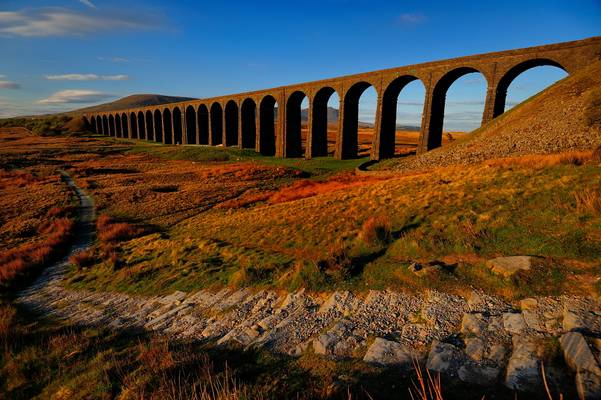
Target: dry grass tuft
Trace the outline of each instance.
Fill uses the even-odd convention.
[[[573,193],[576,203],[576,208],[579,212],[584,213],[589,213],[593,215],[599,215],[601,212],[601,196],[598,190],[586,189],[585,190],[578,192]]]
[[[144,228],[136,227],[128,223],[119,223],[113,222],[110,216],[103,214],[98,217],[96,225],[97,225],[98,237],[102,242],[109,243],[114,243],[128,240],[136,237],[144,233]]]
[[[436,377],[432,377],[430,371],[426,369],[426,375],[423,373],[418,361],[414,359],[413,361],[414,369],[417,378],[417,382],[412,382],[414,387],[409,389],[409,393],[412,400],[443,400],[441,380],[439,373]]]
[[[368,245],[383,245],[388,243],[392,240],[391,223],[389,218],[383,215],[369,217],[362,226],[359,234],[359,238]]]

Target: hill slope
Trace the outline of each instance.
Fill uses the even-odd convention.
[[[136,95],[132,95],[119,99],[115,101],[94,106],[74,110],[73,113],[86,112],[97,112],[117,110],[163,104],[192,100],[195,98],[173,96],[169,96],[154,94],[138,94]]]
[[[601,145],[601,125],[600,121],[601,105],[601,61],[590,67],[560,81],[475,131],[465,139],[416,157],[385,161],[383,167],[401,170],[460,164],[471,164],[488,159],[511,156],[518,156],[532,154],[546,154],[569,150],[589,150]]]

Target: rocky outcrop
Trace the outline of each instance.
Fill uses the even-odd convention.
[[[508,257],[500,257],[487,261],[486,265],[490,268],[492,272],[502,275],[506,277],[510,276],[521,270],[530,270],[531,266],[531,257],[527,256],[512,256]]]

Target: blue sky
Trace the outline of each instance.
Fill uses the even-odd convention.
[[[508,1],[504,2],[331,0],[281,1],[227,1],[85,0],[51,1],[1,0],[0,9],[0,116],[62,111],[103,102],[134,93],[155,93],[196,97],[207,97],[453,57],[579,39],[601,34],[601,1]],[[485,88],[483,79],[476,74],[463,77],[449,91],[445,122],[446,129],[472,129],[479,123]],[[547,67],[530,71],[519,77],[509,91],[509,102],[520,101],[565,75],[562,71]],[[416,82],[400,95],[398,123],[419,124],[424,89]],[[369,121],[375,108],[374,90],[361,97],[360,120]]]

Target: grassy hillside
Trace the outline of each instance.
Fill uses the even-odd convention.
[[[489,123],[454,143],[416,157],[388,160],[380,164],[377,168],[403,170],[462,164],[471,164],[494,158],[535,154],[547,154],[571,150],[591,150],[601,145],[601,61],[558,82],[552,86],[503,114]]]

